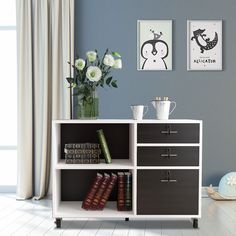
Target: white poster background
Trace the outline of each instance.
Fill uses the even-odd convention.
[[[188,33],[187,37],[188,47],[188,54],[187,52],[188,61],[187,70],[222,70],[222,20],[192,20],[187,22],[187,27]],[[197,43],[195,38],[191,38],[194,36],[193,33],[195,31],[199,29],[206,30],[201,34],[205,34],[204,38],[206,39],[209,38],[209,44],[215,37],[215,31],[218,36],[218,41],[214,48],[209,50],[205,50],[201,54],[201,48]],[[201,37],[199,39],[201,45],[205,44]]]
[[[166,70],[172,70],[172,20],[138,20],[137,25],[137,69],[140,70],[150,70],[148,69],[142,69],[142,66],[145,60],[141,55],[141,48],[144,42],[148,40],[152,40],[154,37],[152,32],[150,32],[150,29],[154,30],[155,33],[160,34],[161,31],[162,33],[160,39],[166,42],[168,46],[169,51],[168,55],[164,60],[166,64],[167,68]],[[156,68],[155,70],[164,70],[162,69]],[[149,69],[152,70],[154,69]]]

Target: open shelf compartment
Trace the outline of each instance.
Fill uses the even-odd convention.
[[[124,218],[127,217],[131,217],[134,215],[133,211],[117,211],[116,206],[116,201],[111,201],[107,202],[106,206],[103,211],[102,209],[101,211],[97,210],[96,211],[92,210],[85,210],[81,207],[82,205],[82,201],[61,201],[59,204],[58,208],[56,211],[56,217],[71,218],[76,218],[80,217],[84,218],[91,217],[105,217],[103,218],[111,217],[120,217]]]
[[[134,210],[128,211],[117,211],[117,183],[112,191],[112,192],[104,209],[102,210],[86,210],[82,208],[82,201],[85,199],[88,192],[95,177],[97,172],[102,173],[106,173],[110,174],[112,173],[116,173],[120,171],[125,172],[131,172],[133,176],[134,171],[130,169],[99,169],[80,169],[77,170],[59,169],[56,170],[57,180],[54,184],[55,190],[58,194],[55,200],[53,215],[58,218],[63,217],[69,218],[72,217],[95,217],[99,216],[104,217],[130,217],[134,215]],[[132,179],[132,192],[133,194],[134,182],[134,176]],[[132,206],[134,206],[134,199],[132,196]],[[131,208],[134,209],[134,207]]]
[[[135,124],[131,123],[102,123],[93,121],[95,123],[54,123],[53,137],[54,154],[55,158],[54,167],[57,169],[79,169],[81,165],[83,169],[92,166],[97,166],[98,169],[115,168],[121,169],[122,168],[131,168],[134,164],[134,145],[133,132]],[[65,155],[64,150],[65,144],[70,143],[99,143],[97,135],[97,130],[103,130],[111,154],[112,162],[110,167],[106,166],[103,154],[100,155],[100,164],[80,164],[79,165],[73,164],[69,164],[63,165],[65,161]],[[96,167],[91,167],[94,169]]]

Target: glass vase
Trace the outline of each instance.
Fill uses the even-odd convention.
[[[78,96],[77,103],[77,113],[76,111],[77,117],[75,118],[80,119],[97,119],[99,115],[99,101],[98,94],[96,90],[92,91],[89,97],[86,97],[80,100]]]

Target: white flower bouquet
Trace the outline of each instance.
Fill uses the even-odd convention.
[[[117,88],[117,80],[114,80],[111,74],[112,69],[122,69],[122,62],[120,54],[116,52],[109,53],[108,48],[101,59],[99,56],[97,50],[93,51],[88,51],[86,54],[86,59],[78,58],[75,60],[75,64],[71,65],[75,71],[75,76],[66,78],[70,85],[69,87],[74,90],[73,96],[77,96],[78,103],[77,112],[77,118],[98,117],[98,98],[95,98],[96,88],[99,86],[103,87],[105,86]]]

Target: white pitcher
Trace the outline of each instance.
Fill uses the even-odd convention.
[[[167,120],[169,119],[169,115],[173,112],[176,107],[176,102],[174,101],[165,101],[155,100],[150,102],[152,103],[152,104],[156,110],[156,116],[158,120]],[[170,105],[173,104],[174,104],[174,106],[170,112]]]

